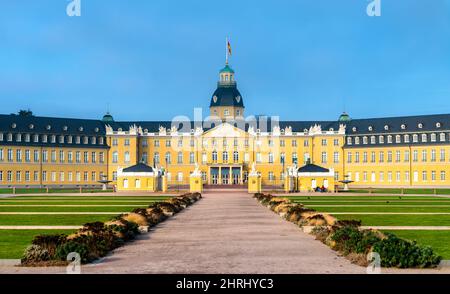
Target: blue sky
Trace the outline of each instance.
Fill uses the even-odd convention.
[[[382,16],[369,18],[366,13],[367,0],[279,0],[275,1],[237,0],[218,1],[212,0],[82,0],[82,16],[69,18],[65,11],[69,0],[0,0],[0,114],[30,108],[36,115],[90,118],[100,118],[109,106],[116,120],[169,120],[178,115],[192,116],[193,107],[203,107],[205,113],[225,59],[225,37],[230,36],[234,53],[230,62],[236,73],[236,78],[246,106],[246,114],[260,114],[277,115],[286,120],[334,120],[345,109],[355,118],[443,113],[450,113],[450,0],[382,0]]]

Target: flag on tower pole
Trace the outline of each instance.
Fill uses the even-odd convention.
[[[229,41],[227,36],[226,41],[226,64],[228,64],[229,55],[230,56],[232,55],[232,51],[230,42]]]

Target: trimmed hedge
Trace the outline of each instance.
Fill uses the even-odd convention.
[[[201,193],[189,193],[183,195],[171,198],[161,202],[155,202],[149,205],[148,209],[135,209],[132,213],[119,215],[115,217],[110,221],[105,223],[101,222],[87,223],[75,233],[70,235],[40,235],[33,238],[32,245],[25,250],[22,259],[22,265],[31,266],[48,265],[50,261],[59,264],[65,262],[69,253],[74,252],[79,253],[82,263],[88,263],[105,256],[114,249],[123,245],[128,241],[132,240],[143,231],[148,231],[149,227],[154,226],[176,213],[191,205],[202,198]],[[144,221],[146,226],[140,226],[135,222],[130,220],[139,219]]]
[[[434,267],[438,265],[442,259],[442,257],[434,253],[431,247],[418,245],[417,243],[402,239],[392,234],[385,234],[377,230],[364,230],[360,228],[362,222],[353,220],[338,220],[331,215],[317,212],[315,210],[306,208],[301,204],[295,203],[285,198],[274,197],[269,194],[256,193],[254,196],[261,204],[266,206],[287,220],[292,222],[300,226],[313,226],[311,233],[320,241],[346,256],[353,262],[363,265],[368,265],[367,257],[369,253],[375,252],[380,255],[381,262],[381,266],[386,267],[411,268],[425,268]]]

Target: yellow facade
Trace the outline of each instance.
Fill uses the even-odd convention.
[[[110,114],[106,114],[102,121],[66,119],[71,123],[64,127],[65,120],[39,117],[22,117],[15,115],[0,115],[0,187],[31,186],[65,186],[98,185],[103,176],[119,187],[118,171],[142,162],[163,171],[165,175],[164,186],[168,189],[174,186],[189,188],[191,174],[198,163],[202,183],[206,185],[246,185],[249,180],[250,167],[254,164],[259,173],[262,189],[284,188],[286,170],[294,165],[298,167],[311,163],[334,171],[334,183],[344,180],[353,180],[352,187],[450,187],[450,129],[445,123],[450,120],[450,115],[419,116],[415,117],[352,120],[345,113],[337,121],[313,122],[291,121],[270,124],[247,122],[240,124],[245,108],[234,78],[234,71],[227,65],[221,71],[217,89],[211,97],[210,114],[216,117],[211,121],[201,119],[200,124],[183,123],[183,128],[177,127],[176,122],[115,122]],[[24,141],[22,135],[52,136],[59,136],[51,142]],[[73,145],[72,137],[80,141]],[[58,144],[60,136],[63,144]]]
[[[14,146],[4,146],[0,145],[0,186],[13,187],[17,186],[30,187],[61,186],[84,186],[99,185],[98,181],[108,174],[107,167],[107,149],[82,148],[50,147]]]
[[[117,192],[134,191],[149,192],[153,192],[157,191],[156,178],[153,176],[140,176],[136,175],[132,176],[124,175],[119,175],[117,182]]]

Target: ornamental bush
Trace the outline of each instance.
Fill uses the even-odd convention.
[[[80,243],[76,241],[67,241],[69,242],[63,244],[59,246],[58,247],[56,251],[56,256],[59,260],[66,261],[69,254],[70,253],[75,252],[79,254],[82,263],[86,263],[90,261],[88,249],[86,245],[82,243]]]
[[[25,264],[46,261],[50,260],[50,255],[48,251],[44,248],[38,245],[31,245],[26,248],[26,249],[21,260],[22,263]]]
[[[427,267],[433,267],[439,264],[442,258],[441,256],[436,255],[430,247],[426,246],[421,246],[414,242],[401,239],[392,234],[385,234],[388,237],[374,244],[373,251],[380,254],[381,261],[381,265],[385,267],[392,267],[407,268],[418,267],[422,268]]]

